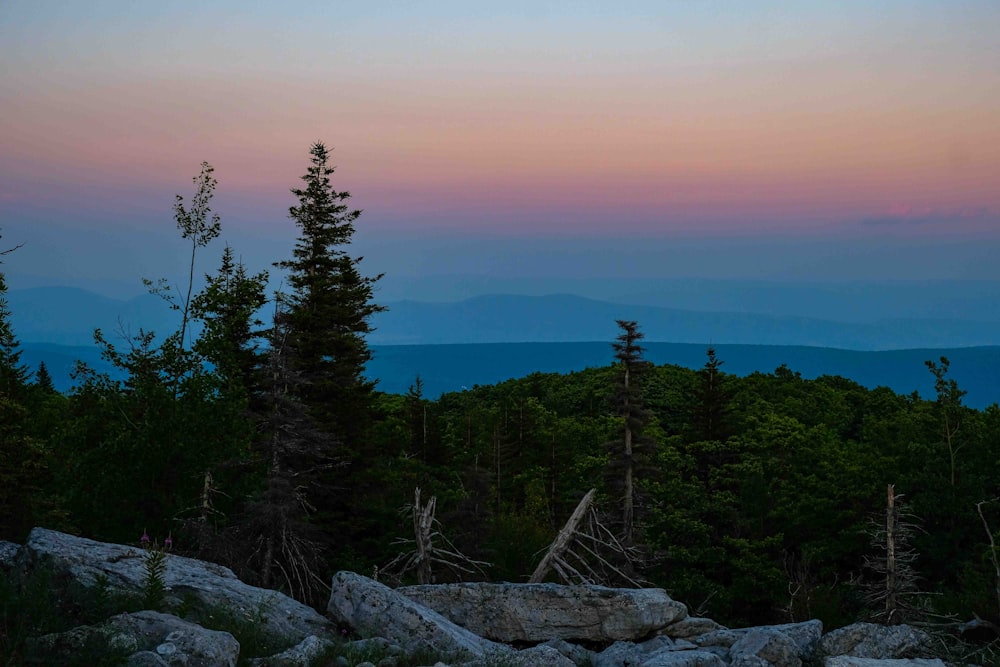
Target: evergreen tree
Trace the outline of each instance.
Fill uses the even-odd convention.
[[[382,276],[366,277],[359,272],[361,257],[353,257],[346,252],[355,231],[354,224],[362,212],[348,208],[350,192],[334,190],[329,179],[335,168],[329,165],[330,152],[323,143],[315,143],[311,149],[311,165],[302,179],[306,187],[291,190],[300,203],[290,208],[290,216],[301,231],[291,259],[275,265],[287,270],[292,293],[282,296],[287,313],[289,343],[296,349],[297,372],[302,376],[301,398],[323,428],[355,450],[359,447],[370,415],[374,383],[364,377],[365,366],[372,356],[364,336],[371,332],[370,317],[384,308],[373,303],[374,284]]]
[[[640,465],[652,450],[652,441],[642,433],[651,420],[650,412],[646,409],[642,397],[640,378],[650,365],[642,357],[644,349],[639,343],[644,336],[639,330],[636,321],[616,320],[621,332],[612,346],[619,369],[619,381],[615,398],[616,412],[622,421],[621,439],[608,444],[613,448],[609,463],[612,476],[611,484],[621,495],[621,537],[626,545],[634,544],[636,535],[637,475]]]
[[[716,356],[715,348],[711,346],[707,349],[707,362],[698,372],[699,382],[693,393],[694,402],[692,419],[695,439],[705,441],[724,441],[730,433],[729,416],[729,404],[730,396],[721,367],[725,363]]]
[[[44,361],[40,361],[35,374],[35,386],[44,393],[54,393],[55,391],[53,381]]]
[[[230,543],[237,545],[235,568],[250,581],[265,587],[279,586],[299,599],[315,604],[319,602],[325,585],[323,568],[324,540],[311,519],[316,510],[316,491],[322,491],[322,473],[341,464],[335,457],[334,442],[319,428],[306,407],[296,397],[301,378],[296,370],[295,351],[287,332],[285,314],[279,309],[275,314],[258,403],[258,435],[253,448],[264,470],[263,490],[246,504],[241,519],[229,530]]]
[[[30,373],[20,359],[21,351],[11,323],[11,314],[6,301],[7,286],[4,273],[0,270],[0,539],[22,541],[34,523],[50,519],[54,516],[54,505],[40,486],[48,476],[48,457],[46,449],[32,434],[28,381]],[[7,254],[9,250],[0,252],[0,256]]]
[[[8,307],[6,298],[7,288],[4,272],[0,272],[0,392],[8,396],[15,397],[21,396],[26,386],[29,375],[28,369],[20,360],[21,354],[20,345],[14,333],[11,323],[11,313]]]
[[[204,325],[202,331],[193,349],[213,365],[225,391],[249,395],[255,384],[254,376],[260,363],[258,348],[263,333],[260,329],[263,324],[257,314],[267,301],[265,292],[268,276],[266,271],[253,275],[248,274],[243,263],[235,259],[231,247],[227,245],[224,249],[220,268],[214,276],[206,274],[206,286],[193,300],[191,306],[192,315]]]

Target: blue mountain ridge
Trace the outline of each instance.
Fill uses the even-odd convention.
[[[714,345],[725,372],[743,376],[756,372],[772,372],[783,363],[809,380],[826,374],[847,377],[867,387],[886,386],[899,393],[919,392],[923,397],[933,397],[933,379],[923,362],[945,356],[951,361],[950,374],[967,393],[965,404],[981,409],[1000,401],[1000,346],[941,349],[914,349],[870,352],[800,346],[722,345]],[[571,342],[567,343],[517,343],[375,346],[366,374],[378,382],[377,389],[390,393],[404,393],[419,374],[427,397],[435,398],[445,393],[522,377],[534,372],[565,373],[611,364],[613,350],[608,342]],[[70,375],[78,358],[96,370],[116,376],[113,368],[101,359],[97,347],[75,347],[46,344],[22,344],[22,361],[33,369],[44,359],[58,390],[67,391],[74,385]],[[645,357],[656,364],[673,364],[697,370],[704,364],[707,344],[645,343]]]
[[[1000,323],[952,319],[891,319],[861,322],[838,322],[813,318],[750,313],[689,311],[656,306],[614,303],[565,294],[541,296],[485,295],[449,303],[402,301],[388,304],[390,309],[372,319],[376,328],[369,339],[375,353],[367,371],[383,391],[402,392],[421,374],[428,396],[527,375],[532,372],[567,372],[611,363],[610,341],[618,334],[615,319],[636,319],[645,335],[648,359],[697,369],[704,363],[707,344],[714,344],[729,373],[770,372],[783,363],[808,378],[825,374],[846,376],[868,387],[884,385],[904,394],[917,390],[927,397],[934,388],[923,361],[946,355],[952,362],[952,374],[968,392],[967,403],[981,408],[1000,400]],[[113,342],[142,328],[163,333],[177,329],[179,315],[155,296],[146,295],[122,302],[76,288],[50,287],[9,291],[8,300],[15,334],[22,343],[23,361],[33,369],[44,359],[58,388],[65,391],[73,384],[69,376],[78,358],[98,371],[113,372],[93,344],[93,330],[101,327]]]

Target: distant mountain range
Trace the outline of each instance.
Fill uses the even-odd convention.
[[[782,364],[810,379],[823,375],[837,375],[849,378],[867,387],[887,386],[897,392],[907,394],[917,390],[924,397],[933,397],[933,379],[923,362],[945,356],[951,361],[951,375],[968,394],[964,403],[980,409],[1000,401],[1000,347],[900,350],[876,352],[793,346],[716,345],[716,350],[726,372],[742,376],[756,371],[770,373]],[[579,343],[511,343],[393,346],[373,346],[373,359],[368,366],[368,376],[379,381],[378,388],[389,393],[404,393],[419,374],[426,396],[435,398],[443,393],[491,384],[537,372],[565,373],[611,364],[612,352],[609,342],[583,342]],[[99,371],[114,374],[114,369],[101,359],[95,346],[75,347],[50,344],[24,344],[22,360],[33,369],[44,359],[58,389],[66,392],[73,384],[70,375],[78,358]],[[706,348],[703,344],[654,343],[646,343],[646,358],[658,364],[669,363],[695,369],[704,365]]]
[[[890,319],[862,322],[841,322],[815,318],[735,312],[708,312],[609,302],[568,295],[491,295],[444,303],[403,301],[388,304],[390,310],[375,317],[376,330],[369,339],[376,352],[368,371],[383,391],[402,392],[421,374],[428,396],[537,372],[564,372],[611,363],[610,341],[618,334],[615,319],[636,319],[646,335],[649,360],[700,368],[708,344],[714,344],[730,373],[770,372],[783,363],[807,377],[829,374],[846,376],[867,386],[884,385],[905,393],[917,390],[928,396],[934,387],[923,362],[943,355],[952,360],[952,374],[969,393],[967,403],[981,407],[1000,401],[1000,322],[956,319]],[[44,359],[59,389],[71,386],[70,373],[77,358],[100,370],[109,370],[93,343],[93,330],[101,327],[112,341],[121,334],[142,329],[164,332],[175,330],[179,316],[157,297],[146,295],[125,301],[107,298],[82,289],[47,287],[9,291],[8,298],[14,328],[24,350],[23,360],[33,368]]]
[[[730,344],[798,345],[859,350],[873,350],[1000,345],[1000,323],[945,319],[888,319],[869,322],[841,322],[812,318],[729,312],[705,312],[606,302],[569,295],[530,296],[490,295],[448,303],[405,301],[389,304],[389,310],[373,318],[376,329],[370,340],[375,344],[433,344],[519,342],[579,342],[612,339],[617,333],[616,319],[637,320],[648,341]]]
[[[369,340],[374,345],[406,345],[517,342],[578,342],[610,340],[617,334],[616,319],[637,320],[648,341],[694,343],[815,346],[857,350],[877,350],[1000,345],[1000,322],[992,320],[893,318],[859,322],[741,312],[708,312],[603,301],[565,294],[541,296],[511,295],[479,296],[453,302],[400,301],[387,304],[388,310],[373,317],[374,331]],[[144,295],[123,302],[77,288],[44,287],[9,291],[8,299],[15,331],[22,342],[91,345],[95,327],[112,337],[122,332],[136,333],[140,327],[162,333],[177,328],[179,315],[156,296]]]

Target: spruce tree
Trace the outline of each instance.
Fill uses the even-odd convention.
[[[11,313],[8,307],[6,298],[7,288],[4,274],[0,271],[0,392],[12,397],[20,397],[23,393],[29,377],[29,370],[20,360],[21,354],[20,345],[14,333],[11,323]]]
[[[620,372],[615,401],[616,414],[622,419],[621,438],[608,444],[612,451],[609,460],[610,485],[619,492],[621,500],[621,537],[624,544],[629,547],[635,543],[636,531],[636,509],[639,492],[637,488],[638,475],[653,447],[652,440],[643,434],[643,430],[650,423],[651,415],[644,405],[640,383],[640,379],[650,364],[642,358],[644,349],[639,343],[644,336],[639,330],[636,321],[616,320],[621,332],[612,345]]]
[[[730,433],[729,416],[729,402],[731,397],[721,368],[724,362],[718,359],[714,346],[707,348],[707,362],[698,372],[698,383],[693,392],[692,433],[697,440],[708,441],[721,441],[726,439]]]
[[[297,372],[302,377],[301,398],[321,426],[352,449],[358,448],[368,422],[374,386],[364,375],[365,366],[372,356],[364,336],[371,332],[370,317],[384,308],[373,303],[374,284],[382,276],[364,277],[358,268],[363,258],[350,256],[347,250],[355,231],[354,224],[362,212],[348,207],[350,192],[334,190],[329,180],[335,169],[329,164],[330,151],[319,141],[311,147],[311,165],[302,179],[304,187],[291,190],[300,202],[288,211],[300,232],[291,260],[279,262],[275,265],[287,271],[292,293],[281,296],[286,313],[289,343],[296,351]]]
[[[35,373],[35,386],[41,391],[46,394],[55,393],[55,387],[51,376],[44,361],[40,361],[37,369]]]
[[[206,275],[206,287],[192,299],[191,313],[203,326],[200,336],[194,343],[194,350],[212,365],[226,393],[248,395],[252,392],[256,383],[255,376],[262,362],[259,347],[266,333],[261,329],[263,322],[257,314],[267,301],[265,294],[268,275],[266,270],[251,276],[242,262],[236,259],[231,247],[227,245],[224,250],[220,267],[216,275]]]

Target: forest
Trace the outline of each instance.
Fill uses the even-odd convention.
[[[6,302],[0,299],[0,539],[19,542],[37,525],[107,541],[136,544],[144,533],[184,554],[225,564],[246,580],[321,605],[332,572],[350,570],[389,581],[476,579],[526,581],[580,500],[593,488],[600,519],[618,550],[592,554],[608,564],[608,584],[627,580],[664,588],[693,611],[733,626],[820,618],[829,629],[858,620],[959,622],[977,617],[1000,625],[1000,570],[995,542],[1000,536],[1000,407],[968,408],[944,357],[926,360],[937,394],[929,400],[830,376],[807,380],[786,366],[744,377],[732,376],[710,346],[700,371],[644,361],[641,323],[621,320],[605,366],[563,375],[543,373],[433,398],[425,396],[418,376],[406,394],[386,394],[364,376],[377,280],[349,250],[360,212],[350,207],[350,193],[332,188],[328,148],[317,142],[289,213],[299,235],[292,257],[275,261],[287,291],[268,295],[268,272],[245,267],[232,247],[207,260],[222,235],[221,220],[210,206],[217,179],[204,163],[190,200],[177,196],[173,217],[190,250],[186,285],[144,280],[176,315],[176,331],[95,332],[95,339],[124,381],[78,366],[72,391],[56,393],[46,370],[23,365]],[[418,488],[423,499],[436,498],[436,537],[460,568],[428,562],[421,572],[401,567],[415,537],[410,506]],[[203,262],[215,267],[196,290]],[[887,526],[891,527],[893,559],[887,558]]]

